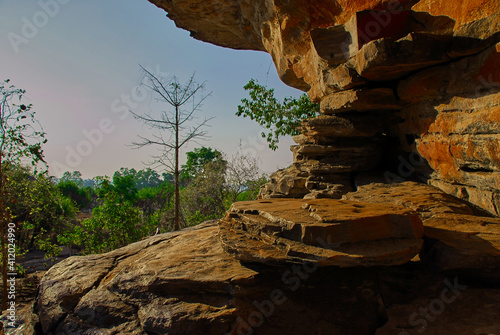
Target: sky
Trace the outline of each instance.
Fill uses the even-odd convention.
[[[301,92],[285,85],[279,79],[270,55],[265,52],[234,50],[213,45],[193,39],[187,31],[175,27],[175,23],[166,17],[166,12],[145,0],[0,0],[0,81],[9,78],[14,85],[27,91],[24,102],[33,104],[33,110],[48,136],[44,151],[50,174],[59,177],[66,171],[80,171],[85,179],[105,175],[109,176],[122,167],[143,169],[159,149],[151,148],[133,149],[131,144],[139,135],[147,136],[150,132],[127,111],[131,110],[139,114],[160,112],[150,97],[140,94],[139,86],[143,77],[140,65],[164,77],[176,76],[183,83],[194,73],[197,80],[205,83],[207,93],[211,92],[197,115],[201,119],[213,117],[206,129],[210,139],[186,147],[182,153],[203,146],[215,148],[230,157],[239,152],[260,158],[262,170],[268,173],[292,164],[292,155],[289,148],[294,142],[289,138],[281,139],[278,151],[268,149],[267,144],[260,136],[262,130],[254,121],[236,116],[237,107],[248,94],[242,87],[253,77],[263,84],[275,88],[277,97],[299,96]]]

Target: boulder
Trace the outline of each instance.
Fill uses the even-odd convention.
[[[139,334],[202,334],[219,334],[229,330],[231,321],[237,316],[231,300],[237,285],[251,282],[258,273],[244,266],[224,253],[217,239],[218,227],[214,224],[207,223],[181,232],[158,235],[105,254],[71,257],[57,264],[46,273],[40,284],[27,334],[82,334],[92,332]]]
[[[419,251],[423,232],[421,222],[416,213],[403,207],[328,199],[274,199],[248,202],[241,202],[233,204],[227,215],[220,223],[221,229],[220,236],[224,250],[239,260],[275,264],[298,263],[307,261],[316,263],[320,266],[338,266],[342,267],[388,265],[400,264],[410,261]]]
[[[301,198],[310,192],[306,186],[307,179],[309,175],[305,172],[298,169],[294,166],[274,172],[270,177],[270,182],[262,186],[259,192],[259,198],[269,199],[270,198]]]

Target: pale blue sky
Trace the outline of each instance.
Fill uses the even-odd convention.
[[[276,152],[270,151],[260,137],[261,129],[251,120],[235,117],[237,106],[246,94],[242,87],[253,77],[262,83],[275,88],[279,97],[291,95],[298,96],[300,92],[283,84],[278,77],[270,56],[264,52],[231,50],[195,40],[186,31],[176,28],[164,11],[143,0],[0,0],[0,80],[10,78],[15,87],[27,89],[27,103],[32,103],[49,141],[44,148],[51,174],[58,176],[66,169],[81,171],[86,178],[102,175],[110,175],[121,167],[144,168],[142,161],[147,161],[153,149],[133,150],[128,145],[140,134],[145,134],[142,126],[130,116],[123,118],[122,110],[131,104],[137,112],[150,111],[149,99],[139,99],[134,90],[141,80],[139,64],[164,74],[175,75],[184,81],[195,71],[198,81],[206,81],[207,91],[213,92],[204,104],[200,117],[216,117],[207,129],[211,139],[200,144],[216,148],[230,156],[236,153],[241,140],[245,152],[257,154],[262,160],[263,170],[270,172],[290,164],[293,156],[289,150],[291,139],[284,139]],[[101,126],[105,131],[101,138],[94,130]],[[92,144],[85,136],[85,131],[94,135]]]

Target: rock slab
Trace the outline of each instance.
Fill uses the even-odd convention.
[[[220,221],[220,236],[223,247],[228,253],[243,261],[270,264],[313,262],[321,266],[332,266],[347,267],[403,264],[411,260],[419,251],[422,243],[423,227],[418,215],[414,211],[396,206],[328,199],[274,199],[234,203],[225,218]]]

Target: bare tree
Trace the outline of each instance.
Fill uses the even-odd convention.
[[[145,146],[154,145],[160,147],[161,153],[153,158],[152,164],[163,166],[174,172],[174,230],[178,230],[180,226],[180,205],[179,182],[180,177],[179,158],[180,149],[189,142],[206,137],[207,133],[202,129],[211,118],[195,123],[195,115],[199,110],[202,103],[210,94],[203,94],[204,83],[200,84],[196,82],[193,74],[183,86],[175,76],[169,80],[156,75],[141,66],[145,74],[144,86],[151,90],[157,101],[168,104],[172,109],[163,111],[157,116],[146,114],[142,115],[132,112],[135,118],[154,130],[155,132],[150,138],[139,136],[140,141],[133,143],[134,147],[141,148]]]
[[[261,185],[267,182],[267,175],[262,172],[260,168],[261,162],[257,157],[253,157],[244,153],[240,144],[240,149],[228,162],[226,170],[226,180],[225,187],[227,196],[231,203],[238,201],[238,197],[243,193],[247,193],[251,200],[255,200]]]

